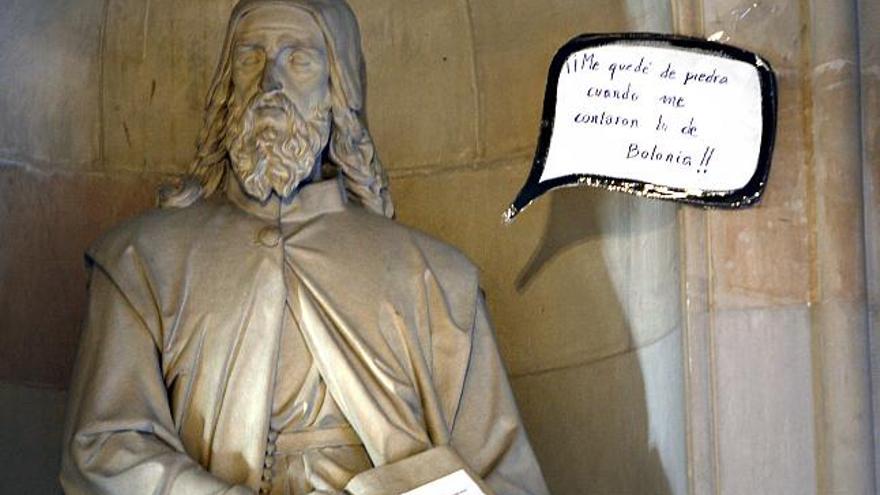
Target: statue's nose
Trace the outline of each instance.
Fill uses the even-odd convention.
[[[266,93],[282,89],[282,85],[277,75],[277,69],[275,59],[266,64],[261,81],[261,90]]]

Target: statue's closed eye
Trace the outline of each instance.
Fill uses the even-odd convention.
[[[311,68],[315,62],[315,56],[310,52],[303,50],[295,50],[288,57],[288,62],[290,66],[296,69],[301,69],[303,70]]]

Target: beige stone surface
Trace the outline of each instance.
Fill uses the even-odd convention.
[[[595,189],[571,189],[552,192],[522,214],[512,226],[503,226],[500,216],[528,173],[528,162],[520,160],[513,164],[424,176],[391,177],[400,222],[420,228],[462,249],[482,270],[482,281],[496,323],[501,349],[514,375],[565,367],[601,359],[653,342],[680,325],[677,237],[674,205],[644,201]]]
[[[680,344],[678,332],[640,350],[590,364],[515,378],[513,384],[526,426],[551,490],[556,495],[607,494],[683,494],[687,492],[683,459],[684,420],[678,400],[681,395]]]
[[[100,93],[100,51],[103,2],[98,0],[80,0],[74,10],[65,0],[6,0],[0,8],[0,115],[0,168],[6,162],[65,169],[85,169],[93,167],[99,161]]]
[[[803,80],[806,73],[801,64],[802,41],[801,37],[802,22],[798,5],[784,0],[763,2],[736,0],[718,0],[703,2],[707,34],[717,34],[730,43],[755,51],[767,59],[776,71],[779,87],[778,132],[768,186],[762,203],[754,209],[734,212],[714,212],[709,215],[709,236],[712,242],[711,267],[714,284],[713,303],[720,308],[767,307],[808,302],[810,295],[810,245],[808,219],[810,205],[808,195],[811,177],[808,163],[811,143],[805,128],[809,123],[803,109],[810,97],[804,93]]]
[[[866,218],[862,215],[865,169],[860,140],[855,28],[855,2],[702,1],[706,34],[764,55],[776,69],[780,91],[779,125],[776,151],[765,201],[752,211],[685,215],[687,261],[688,299],[700,304],[705,290],[709,322],[699,310],[689,313],[687,336],[689,372],[690,393],[702,394],[702,401],[689,396],[691,455],[708,452],[711,462],[693,462],[691,479],[700,481],[694,493],[874,493],[871,435],[864,253]],[[705,229],[706,237],[699,240],[699,229]],[[708,260],[703,273],[700,257]]]
[[[683,208],[680,212],[682,286],[685,306],[682,342],[683,346],[685,399],[684,404],[687,426],[685,434],[687,453],[687,464],[689,494],[717,494],[718,465],[716,461],[717,449],[714,384],[715,356],[712,326],[712,310],[710,305],[711,283],[708,252],[711,246],[706,234],[708,217],[707,212],[691,208]]]
[[[804,306],[791,307],[720,310],[714,315],[716,366],[717,427],[719,475],[718,494],[737,495],[752,493],[817,494],[814,452],[814,426],[810,318],[809,309]]]
[[[105,152],[105,166],[110,169],[182,172],[194,156],[196,139],[201,125],[205,98],[219,55],[228,17],[235,0],[189,0],[185,2],[170,0],[109,0],[107,10],[103,59],[103,144]]]
[[[550,0],[546,1],[518,0],[489,2],[471,0],[470,4],[474,29],[475,56],[480,97],[480,131],[481,155],[494,158],[504,156],[514,152],[533,151],[537,138],[549,64],[558,49],[572,37],[585,33],[616,32],[646,30],[665,32],[671,30],[670,3],[638,0]]]
[[[830,493],[876,493],[872,434],[876,426],[872,424],[868,314],[866,300],[865,229],[862,149],[861,142],[862,122],[859,93],[859,46],[856,1],[835,4],[817,4],[813,6],[811,49],[812,130],[815,147],[812,164],[815,170],[816,226],[816,304],[813,308],[813,326],[817,341],[813,351],[817,359],[818,383],[816,399],[821,421],[818,431],[817,467],[819,474],[819,491]]]
[[[368,79],[368,119],[378,151],[386,167],[391,170],[409,167],[462,162],[475,156],[477,141],[477,110],[471,29],[466,0],[429,1],[369,0],[352,0],[351,4],[360,21]]]
[[[835,301],[813,305],[812,312],[817,383],[814,394],[819,422],[816,455],[820,477],[819,493],[874,493],[874,467],[871,410],[869,340],[867,331],[864,301]]]
[[[814,111],[813,132],[815,144],[813,162],[815,169],[816,223],[823,228],[816,235],[816,247],[819,260],[816,299],[821,301],[862,300],[865,296],[864,226],[862,184],[863,178],[859,89],[859,70],[856,50],[851,50],[841,53],[842,47],[826,46],[814,57],[811,75]],[[835,32],[833,36],[829,35],[827,44],[841,43],[848,38],[851,45],[857,43],[854,33],[846,34]],[[837,58],[838,55],[850,55],[845,58]]]
[[[871,0],[858,0],[859,16],[862,130],[863,162],[863,175],[865,183],[866,273],[871,362],[871,375],[874,425],[880,424],[880,332],[880,267],[880,30],[875,29],[880,22],[880,4]],[[880,480],[880,428],[874,427],[875,480]]]
[[[0,364],[0,382],[34,384],[56,388],[66,388],[79,334],[79,324],[85,307],[86,279],[83,254],[87,246],[114,224],[151,205],[157,178],[132,175],[37,175],[18,169],[0,169],[0,259],[0,349],[4,350]]]

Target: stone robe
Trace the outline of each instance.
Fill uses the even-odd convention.
[[[477,283],[477,271],[465,257],[449,246],[346,201],[344,191],[335,180],[304,187],[289,204],[260,205],[242,196],[236,186],[228,196],[203,200],[188,208],[151,211],[110,232],[89,251],[90,301],[71,389],[64,445],[61,480],[66,493],[253,493],[259,488],[266,451],[284,313],[289,304],[326,386],[368,453],[372,467],[346,482],[345,494],[398,494],[460,469],[466,469],[490,493],[516,495],[548,492],[519,418]]]

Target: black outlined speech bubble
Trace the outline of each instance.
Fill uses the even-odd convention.
[[[586,185],[653,198],[673,200],[703,207],[742,208],[757,203],[767,183],[776,128],[777,101],[776,80],[770,65],[756,54],[738,48],[694,38],[646,33],[583,35],[571,40],[558,51],[550,67],[537,149],[530,174],[522,190],[503,216],[507,223],[542,194],[557,187]]]

